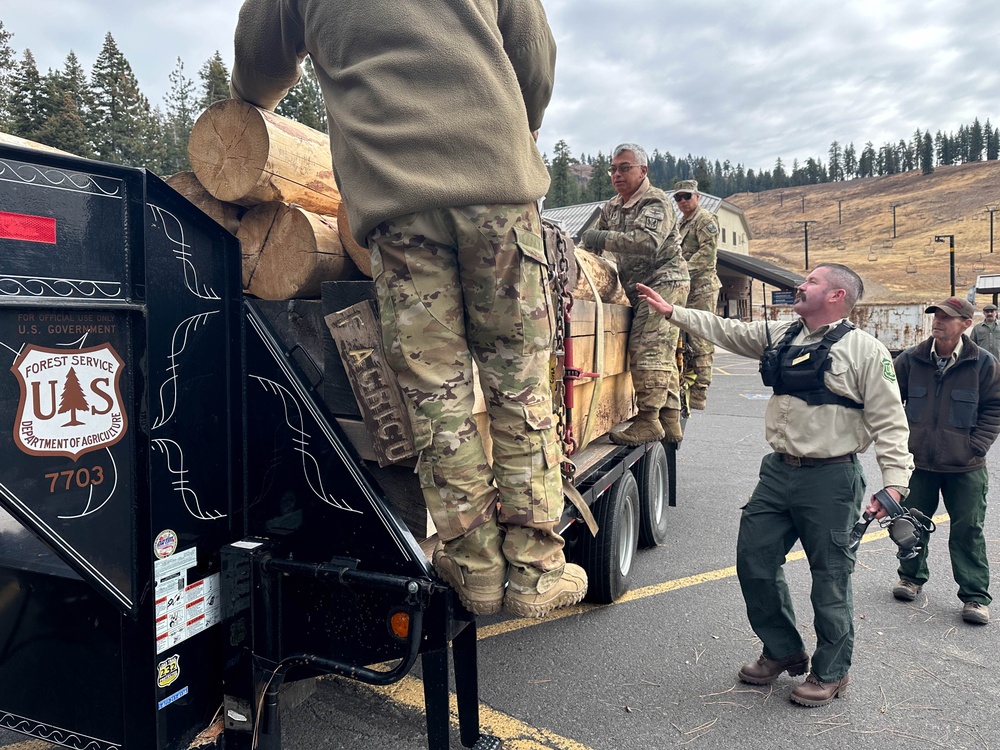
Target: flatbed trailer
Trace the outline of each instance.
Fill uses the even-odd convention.
[[[147,171],[0,145],[0,349],[9,362],[0,372],[0,584],[0,727],[79,750],[180,750],[191,747],[280,749],[280,708],[293,691],[283,688],[329,672],[380,685],[401,679],[421,658],[430,749],[449,747],[449,662],[453,661],[462,745],[481,749],[501,746],[479,730],[475,619],[434,573],[424,549],[371,463],[361,457],[330,407],[322,370],[307,352],[312,343],[288,335],[270,306],[242,296],[238,241]],[[568,504],[560,528],[568,540],[568,555],[589,570],[592,599],[611,602],[625,592],[637,547],[663,542],[666,505],[675,503],[674,451],[657,444],[632,448],[615,447],[604,436],[576,455],[573,484],[602,527],[596,538],[587,530],[580,511]]]

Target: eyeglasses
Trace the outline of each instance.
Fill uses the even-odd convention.
[[[624,174],[635,168],[641,168],[641,165],[622,164],[620,165],[611,165],[607,172],[609,176],[613,176],[617,172],[619,171]]]
[[[673,197],[676,202],[686,201],[689,200],[693,197],[692,193],[675,193]]]

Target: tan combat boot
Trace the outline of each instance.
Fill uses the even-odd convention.
[[[500,611],[503,603],[506,574],[506,565],[489,571],[479,572],[471,572],[463,568],[452,558],[446,555],[444,549],[439,549],[434,552],[433,564],[436,571],[443,580],[455,589],[462,603],[473,615],[490,615]]]
[[[664,441],[671,443],[677,443],[681,442],[683,435],[679,409],[674,409],[666,408],[659,411],[659,421],[664,433]]]
[[[627,428],[621,431],[609,433],[609,439],[614,443],[619,445],[634,446],[655,442],[663,439],[665,434],[659,419],[659,410],[655,411],[640,411]]]
[[[510,566],[509,584],[504,601],[504,605],[508,612],[521,617],[542,618],[555,609],[570,606],[581,601],[586,594],[588,586],[587,574],[580,566],[567,562],[564,567],[542,574],[538,579],[515,565]]]

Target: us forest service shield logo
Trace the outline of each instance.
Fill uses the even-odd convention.
[[[11,368],[19,383],[20,397],[14,429],[14,439],[20,449],[27,454],[42,456],[65,456],[75,460],[82,454],[115,445],[125,434],[129,426],[120,391],[120,379],[125,363],[108,343],[100,346],[76,350],[58,349],[27,345]]]

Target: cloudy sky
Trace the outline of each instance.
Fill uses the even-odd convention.
[[[574,154],[608,152],[617,142],[632,141],[679,156],[691,154],[770,170],[778,156],[788,165],[813,155],[825,161],[831,141],[881,144],[910,137],[917,128],[950,131],[979,117],[1000,125],[1000,113],[994,109],[1000,94],[1000,23],[994,0],[700,0],[678,4],[668,0],[544,0],[559,47],[555,93],[538,143],[551,156],[555,142],[565,139]],[[89,71],[109,30],[134,69],[143,90],[153,102],[161,101],[177,57],[183,60],[190,78],[217,49],[230,65],[233,33],[240,0],[5,0],[1,19],[18,54],[30,47],[41,70],[59,67],[71,48]]]

